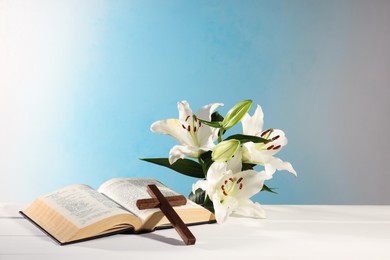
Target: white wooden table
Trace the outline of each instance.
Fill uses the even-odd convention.
[[[264,206],[268,215],[268,219],[231,218],[224,225],[214,224],[195,226],[190,228],[197,239],[195,246],[184,246],[174,229],[161,230],[151,233],[139,235],[117,235],[65,246],[60,246],[17,213],[27,205],[0,203],[0,260],[27,259],[65,259],[69,260],[82,259],[180,259],[184,260],[193,259],[254,259],[255,256],[265,259],[390,259],[390,206],[296,206],[268,205]]]

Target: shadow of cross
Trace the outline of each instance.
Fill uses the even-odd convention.
[[[186,198],[182,195],[165,197],[161,192],[156,185],[152,184],[147,186],[147,191],[152,198],[147,199],[143,199],[137,200],[136,205],[140,210],[154,208],[158,207],[170,222],[182,239],[186,245],[195,245],[196,239],[180,217],[173,208],[173,206],[180,206],[186,204]]]

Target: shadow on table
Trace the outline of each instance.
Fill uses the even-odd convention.
[[[152,233],[148,233],[143,235],[143,237],[154,240],[162,242],[168,244],[178,246],[185,246],[184,242],[182,240],[169,237],[164,236],[154,232]]]
[[[65,245],[65,247],[70,247],[74,246],[79,247],[95,249],[113,251],[130,251],[145,250],[145,248],[139,246],[145,243],[148,244],[150,243],[144,239],[155,241],[155,245],[160,243],[162,248],[164,245],[177,246],[186,246],[183,241],[179,238],[168,237],[154,232],[149,233],[145,233],[141,235],[129,234],[122,234],[110,236],[74,244],[72,245]],[[135,241],[130,237],[128,243],[124,243],[124,239],[126,240],[126,236],[137,236],[137,243],[132,243]],[[157,250],[161,247],[159,246],[155,247],[150,247],[149,250]]]

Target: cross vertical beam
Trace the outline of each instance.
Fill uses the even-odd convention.
[[[191,245],[195,244],[196,240],[196,239],[180,217],[172,207],[167,199],[161,192],[156,185],[152,184],[147,186],[147,191],[150,195],[151,197],[156,198],[159,202],[159,208],[171,223],[182,239],[185,244],[187,245]]]

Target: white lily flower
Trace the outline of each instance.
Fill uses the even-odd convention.
[[[151,126],[151,132],[160,133],[169,135],[178,141],[182,145],[176,145],[170,150],[169,157],[169,162],[172,164],[178,160],[187,157],[198,158],[202,152],[211,150],[215,146],[214,142],[217,138],[218,129],[210,127],[201,123],[201,122],[198,118],[208,121],[211,121],[211,114],[219,107],[224,105],[220,103],[214,103],[203,107],[194,114],[191,109],[187,101],[178,102],[179,119],[167,119],[154,122]]]
[[[258,104],[256,110],[252,118],[248,113],[242,118],[243,134],[246,135],[258,136],[270,140],[270,142],[264,143],[258,143],[248,142],[243,144],[243,162],[264,165],[268,179],[271,179],[276,170],[286,170],[297,176],[297,173],[289,162],[284,162],[280,159],[273,156],[280,151],[282,147],[287,144],[287,139],[283,131],[278,129],[269,129],[265,131],[262,130],[264,121],[263,122],[264,115],[261,108]]]
[[[225,162],[214,162],[210,167],[207,174],[207,179],[199,181],[193,185],[193,192],[200,188],[206,191],[206,193],[213,202],[217,222],[222,223],[226,221],[229,215],[233,213],[244,216],[259,218],[265,218],[265,212],[262,208],[259,203],[253,203],[250,199],[252,196],[261,191],[266,176],[264,172],[257,172],[253,170],[240,171],[235,173],[228,167],[232,166],[233,170],[238,168],[236,164],[241,163],[241,158],[232,157],[231,161]]]

